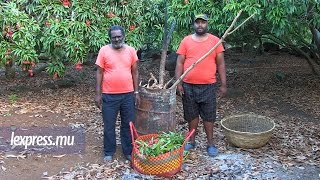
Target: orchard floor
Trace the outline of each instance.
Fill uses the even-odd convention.
[[[172,178],[175,179],[315,179],[320,179],[320,78],[312,74],[305,60],[288,54],[280,53],[253,57],[252,55],[227,53],[226,58],[229,94],[223,98],[218,97],[218,120],[215,124],[215,142],[221,154],[217,157],[211,158],[205,154],[205,137],[202,128],[198,128],[197,148],[188,155],[181,171]],[[114,162],[105,165],[102,160],[102,121],[100,111],[94,106],[95,82],[95,73],[93,65],[86,65],[80,72],[69,66],[63,82],[59,80],[54,80],[43,72],[33,77],[26,77],[21,74],[13,81],[5,81],[3,69],[0,70],[0,127],[22,127],[83,126],[86,130],[86,148],[84,154],[33,154],[27,151],[21,154],[14,152],[0,152],[0,179],[8,180],[41,179],[45,178],[50,179],[104,179],[153,179],[157,177],[141,175],[130,168],[130,163],[123,158],[119,145]],[[226,141],[219,121],[224,117],[242,113],[253,113],[270,117],[276,121],[276,128],[271,139],[266,146],[258,149],[243,149],[234,147]],[[148,59],[140,63],[141,80],[148,80],[150,71],[158,75],[159,60]],[[182,112],[181,99],[177,96],[177,129],[187,132],[187,126],[183,119]],[[62,88],[63,83],[71,86]]]

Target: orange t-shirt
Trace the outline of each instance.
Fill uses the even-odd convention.
[[[132,73],[131,72],[131,67],[138,59],[136,52],[134,48],[124,44],[124,47],[118,50],[111,47],[111,45],[106,45],[101,48],[96,61],[96,65],[100,66],[103,70],[102,93],[107,93],[114,94],[131,92],[134,90]]]
[[[187,83],[194,84],[210,84],[216,82],[216,69],[217,71],[216,62],[216,55],[224,51],[224,47],[221,43],[216,49],[203,60],[198,64],[184,77],[183,81]],[[177,54],[184,55],[185,59],[183,70],[184,71],[205,54],[213,47],[219,42],[219,38],[211,34],[208,34],[208,38],[202,42],[198,42],[192,39],[192,35],[185,37],[182,41],[177,51]]]

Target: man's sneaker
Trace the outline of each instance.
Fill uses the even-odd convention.
[[[114,159],[113,158],[112,156],[104,156],[104,160],[103,158],[104,162],[110,162]]]
[[[195,148],[195,143],[187,142],[184,148],[185,151],[188,151]]]
[[[218,155],[218,149],[213,145],[207,147],[207,152],[209,156],[214,157]]]

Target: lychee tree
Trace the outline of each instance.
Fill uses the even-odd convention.
[[[176,21],[176,26],[169,50],[176,50],[182,38],[192,32],[192,24],[194,15],[200,13],[207,13],[210,18],[209,24],[211,33],[221,36],[236,14],[240,9],[244,10],[243,16],[248,16],[255,13],[256,17],[226,39],[229,43],[234,45],[248,43],[254,45],[259,41],[272,41],[290,49],[297,50],[302,46],[310,47],[316,58],[316,62],[319,64],[320,25],[319,16],[320,8],[318,0],[299,1],[267,0],[254,1],[250,0],[239,1],[233,0],[222,0],[218,1],[206,0],[173,0],[165,2],[164,0],[107,0],[103,1],[97,0],[8,0],[0,3],[0,27],[2,31],[0,49],[0,66],[5,66],[8,71],[7,75],[15,75],[9,71],[13,65],[19,66],[30,75],[34,75],[34,66],[40,62],[46,63],[46,72],[55,77],[63,76],[66,64],[71,64],[80,70],[83,62],[87,60],[90,53],[97,53],[100,47],[108,43],[107,31],[110,26],[115,24],[123,26],[126,32],[126,42],[137,49],[150,45],[161,50],[163,36],[164,16],[164,5],[167,4],[168,14],[168,24]]]
[[[1,43],[0,48],[0,65],[4,65],[6,68],[6,75],[8,78],[12,78],[15,76],[15,72],[12,67],[14,63],[18,65],[25,71],[29,72],[29,76],[33,76],[32,68],[38,61],[38,55],[36,51],[36,47],[38,42],[37,36],[40,30],[40,28],[35,19],[31,17],[23,11],[21,11],[19,6],[15,3],[11,2],[12,3],[2,3],[0,7],[0,23],[2,26],[2,36],[0,36]]]
[[[149,15],[155,5],[149,1],[143,0],[130,1],[116,0],[108,0],[104,1],[94,0],[60,0],[36,0],[32,1],[26,0],[18,0],[1,3],[0,10],[1,13],[0,26],[3,31],[3,36],[1,36],[1,64],[6,65],[11,67],[14,64],[28,71],[30,75],[34,74],[32,67],[42,59],[46,64],[46,71],[54,77],[64,76],[66,64],[74,64],[76,69],[81,69],[83,62],[87,60],[88,53],[97,53],[100,47],[108,43],[108,36],[107,31],[110,26],[115,24],[120,25],[125,28],[126,34],[126,42],[137,49],[143,47],[146,32],[145,30],[159,21],[150,21],[146,19],[146,14]]]

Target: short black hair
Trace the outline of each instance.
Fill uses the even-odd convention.
[[[124,30],[121,26],[117,25],[113,25],[113,27],[112,25],[108,31],[109,38],[111,38],[111,31],[118,30],[120,30],[123,36],[125,36],[125,34]]]

